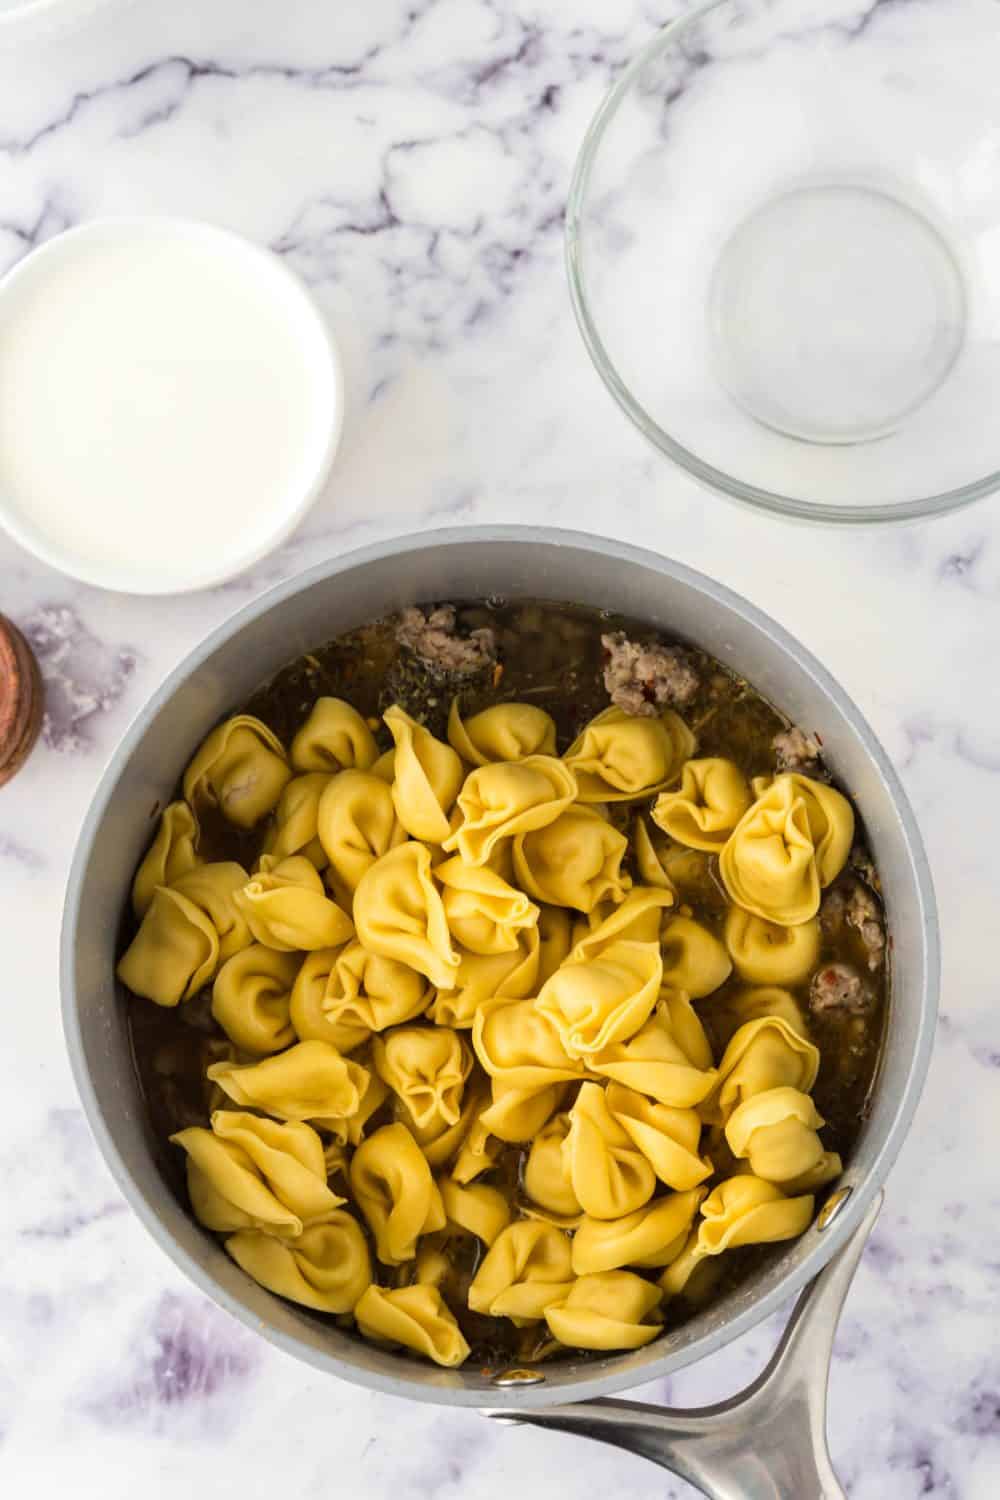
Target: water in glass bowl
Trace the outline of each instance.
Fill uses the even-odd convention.
[[[591,128],[578,165],[568,211],[568,253],[576,309],[591,352],[613,393],[648,437],[698,477],[738,498],[799,516],[853,520],[926,514],[972,500],[1000,485],[1000,431],[992,417],[1000,395],[1000,98],[995,85],[1000,39],[993,0],[926,0],[918,6],[876,5],[860,21],[835,0],[717,0],[663,30],[619,80]]]

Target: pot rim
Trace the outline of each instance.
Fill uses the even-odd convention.
[[[73,1075],[92,1133],[123,1196],[164,1252],[201,1292],[274,1346],[324,1372],[385,1394],[448,1406],[532,1408],[610,1395],[653,1381],[712,1354],[761,1323],[810,1283],[854,1234],[900,1150],[918,1104],[930,1062],[938,1005],[940,957],[939,925],[932,880],[924,846],[907,795],[880,742],[854,702],[809,650],[744,597],[690,567],[628,543],[568,529],[508,525],[444,528],[376,542],[323,561],[265,591],[211,631],[165,678],[132,720],[106,766],[79,833],[67,883],[61,932],[59,964],[63,1028]],[[640,1370],[611,1366],[549,1388],[545,1384],[506,1388],[450,1388],[345,1364],[335,1352],[325,1353],[262,1321],[192,1258],[167,1230],[137,1188],[106,1123],[85,1059],[74,970],[80,899],[93,842],[121,774],[155,714],[222,644],[239,634],[244,627],[317,583],[386,557],[469,543],[499,543],[566,547],[635,564],[693,588],[745,620],[809,676],[845,717],[888,788],[902,827],[923,922],[925,976],[919,1030],[910,1072],[883,1139],[878,1143],[863,1182],[856,1186],[818,1244],[768,1292],[681,1351],[669,1349]]]

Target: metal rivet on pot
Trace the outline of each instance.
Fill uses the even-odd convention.
[[[540,1371],[529,1369],[511,1369],[503,1371],[492,1377],[491,1384],[501,1388],[507,1388],[543,1384],[546,1378]]]
[[[815,1223],[819,1231],[824,1230],[832,1224],[850,1197],[853,1191],[852,1187],[846,1187],[832,1194],[822,1208]]]

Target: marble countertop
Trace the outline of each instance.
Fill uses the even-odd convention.
[[[0,1063],[0,1488],[4,1493],[160,1500],[196,1489],[219,1500],[255,1495],[408,1497],[693,1495],[692,1490],[628,1456],[557,1436],[489,1426],[476,1416],[401,1403],[322,1378],[256,1340],[187,1285],[125,1207],[92,1143],[68,1072],[58,1015],[57,938],[66,873],[78,827],[107,756],[149,693],[207,630],[278,578],[377,537],[449,524],[520,520],[592,529],[672,554],[747,594],[816,651],[864,709],[900,770],[923,827],[937,881],[944,935],[943,1006],[931,1079],[842,1320],[831,1379],[830,1446],[852,1500],[986,1500],[1000,1492],[1000,1368],[996,1332],[1000,1048],[993,957],[1000,802],[1000,500],[924,527],[834,532],[769,523],[702,493],[647,448],[609,399],[582,350],[563,283],[561,218],[571,161],[587,121],[615,71],[668,13],[648,0],[179,0],[121,0],[84,32],[28,54],[0,54],[0,268],[63,227],[104,212],[162,212],[204,216],[275,248],[311,283],[343,341],[351,406],[343,450],[327,491],[288,545],[233,584],[189,597],[144,602],[76,585],[0,539],[0,604],[32,637],[49,685],[44,738],[24,772],[0,794],[0,908],[5,1018]],[[645,1397],[694,1404],[725,1397],[759,1368],[779,1333],[771,1324]],[[838,0],[837,15],[854,25],[871,0]]]

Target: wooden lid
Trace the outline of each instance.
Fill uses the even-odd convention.
[[[44,691],[36,659],[25,638],[9,620],[0,614],[0,786],[10,780],[25,762],[36,740],[41,727],[43,713]]]

